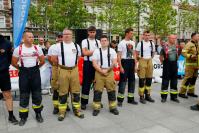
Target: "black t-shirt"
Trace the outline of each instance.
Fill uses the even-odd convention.
[[[12,55],[12,47],[10,42],[6,40],[2,39],[0,41],[0,71],[8,70],[11,63]]]

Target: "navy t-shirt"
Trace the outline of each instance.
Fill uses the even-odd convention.
[[[9,70],[9,67],[11,63],[12,53],[12,47],[10,42],[4,39],[1,39],[0,42],[0,71]]]

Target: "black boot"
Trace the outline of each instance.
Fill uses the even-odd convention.
[[[27,118],[21,118],[20,123],[19,121],[19,126],[24,126],[27,120]]]
[[[127,102],[134,105],[138,105],[138,102],[134,100],[134,98],[129,99],[131,98],[129,98]]]
[[[111,109],[110,112],[115,115],[119,115],[119,110],[118,112],[117,108],[113,108],[115,109]]]
[[[59,113],[59,109],[58,108],[54,108],[53,113],[54,114],[58,114]]]
[[[161,100],[162,103],[165,103],[166,101],[165,97],[164,99],[163,97]]]
[[[197,105],[190,106],[190,109],[194,111],[199,111],[199,104],[195,104]]]
[[[178,103],[180,103],[180,101],[176,98],[171,98],[171,101]]]
[[[199,96],[193,93],[187,93],[188,96],[197,98]]]
[[[180,92],[178,96],[182,98],[188,99],[188,96],[184,94],[180,94]]]
[[[143,96],[140,96],[140,103],[145,104],[146,104],[146,101]]]
[[[15,116],[11,116],[11,118],[9,115],[8,121],[14,125],[17,125],[19,123],[17,119],[16,120]]]
[[[149,94],[146,94],[145,99],[147,101],[154,103],[155,102],[154,98],[153,100]]]
[[[93,116],[97,116],[100,112],[100,110],[93,110]]]
[[[38,123],[42,123],[44,121],[41,115],[41,113],[36,113],[36,119]]]

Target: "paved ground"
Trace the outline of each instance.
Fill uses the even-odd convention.
[[[189,100],[180,99],[181,103],[180,104],[174,103],[169,100],[167,103],[163,104],[160,101],[160,97],[159,92],[160,88],[160,84],[156,83],[157,84],[153,84],[153,91],[152,96],[156,101],[154,104],[148,103],[145,105],[140,104],[136,106],[130,105],[125,102],[123,107],[119,108],[120,114],[119,116],[115,116],[109,113],[107,104],[105,104],[107,101],[107,95],[108,94],[104,93],[103,98],[104,107],[98,117],[93,117],[92,114],[91,103],[87,111],[84,111],[85,115],[85,119],[79,119],[73,116],[72,112],[68,113],[67,116],[63,122],[57,122],[57,116],[52,115],[52,108],[51,98],[48,94],[43,97],[44,108],[43,115],[45,122],[41,124],[37,123],[34,118],[34,113],[31,109],[27,123],[24,127],[15,126],[7,122],[7,113],[4,105],[2,101],[0,101],[0,133],[63,133],[119,133],[198,133],[199,129],[199,112],[190,111],[189,106],[195,103],[197,99],[191,98],[187,99]],[[15,114],[18,115],[18,103],[17,100],[14,104]],[[199,83],[196,85],[199,86]],[[138,96],[135,97],[138,99]]]

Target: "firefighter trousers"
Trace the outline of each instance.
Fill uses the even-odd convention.
[[[41,112],[43,108],[42,102],[41,85],[41,80],[39,66],[34,66],[36,67],[27,68],[23,67],[19,68],[19,87],[20,99],[19,106],[20,104],[19,114],[20,118],[27,118],[28,116],[29,109],[29,105],[30,93],[32,96],[32,108],[34,109],[35,113],[41,113]]]
[[[177,98],[178,91],[177,88],[177,77],[178,79],[177,74],[178,70],[177,61],[170,61],[167,60],[163,61],[163,69],[162,80],[161,93],[161,97],[162,99],[166,99],[168,94],[169,94],[168,89],[170,83],[170,93],[171,99]]]
[[[83,70],[83,81],[82,85],[81,100],[81,104],[85,104],[84,105],[88,104],[89,96],[91,85],[93,83],[95,76],[95,70],[93,66],[91,61],[84,61]]]
[[[118,90],[118,94],[117,98],[118,102],[123,102],[124,98],[125,98],[124,93],[125,93],[125,89],[127,81],[128,79],[128,101],[131,102],[134,100],[135,83],[135,60],[133,59],[122,59],[121,61],[123,69],[124,69],[124,73],[120,73],[120,80],[118,86],[119,86]]]
[[[107,76],[102,75],[98,72],[95,73],[95,78],[96,82],[95,86],[93,102],[93,109],[96,110],[100,110],[101,106],[101,101],[102,95],[104,88],[106,88],[108,96],[109,104],[109,109],[115,109],[117,105],[116,102],[116,93],[115,88],[116,86],[114,78],[114,72],[112,71],[110,71]]]
[[[198,75],[198,69],[195,69],[190,67],[186,67],[185,70],[185,76],[182,82],[180,90],[180,92],[178,93],[182,94],[191,93],[189,94],[194,94],[195,90],[195,85]]]

